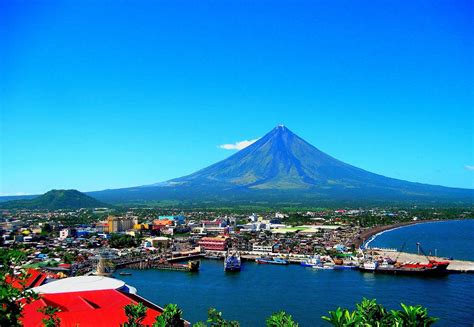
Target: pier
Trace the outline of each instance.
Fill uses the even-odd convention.
[[[204,255],[200,253],[193,253],[179,256],[165,256],[159,255],[135,257],[117,258],[112,261],[117,269],[123,268],[142,269],[158,269],[162,270],[185,271],[199,271],[199,259],[203,257]],[[188,260],[187,264],[180,264],[176,262]]]

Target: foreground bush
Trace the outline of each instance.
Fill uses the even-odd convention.
[[[329,311],[329,316],[324,316],[321,318],[335,326],[341,327],[360,326],[409,326],[416,327],[421,326],[425,327],[430,326],[436,322],[439,318],[430,317],[426,308],[419,305],[415,306],[411,306],[401,303],[402,310],[391,310],[389,311],[379,304],[377,304],[375,299],[369,300],[364,298],[361,303],[356,305],[356,310],[352,311],[338,307],[335,311]]]

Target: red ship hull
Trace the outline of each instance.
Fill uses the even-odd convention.
[[[414,264],[405,264],[397,266],[383,267],[378,267],[375,269],[368,269],[363,267],[359,267],[360,271],[364,272],[379,273],[387,274],[404,275],[427,276],[437,276],[444,275],[448,273],[447,268],[450,262],[439,262],[432,260],[427,264],[416,263]]]

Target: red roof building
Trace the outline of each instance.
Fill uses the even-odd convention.
[[[229,239],[227,236],[218,236],[216,237],[203,237],[199,242],[199,246],[201,246],[204,250],[217,251],[223,251],[227,250]]]
[[[143,303],[148,309],[145,318],[142,323],[146,326],[151,326],[157,317],[163,310],[158,306],[135,294],[126,293],[114,289],[98,290],[58,293],[40,294],[40,299],[24,306],[22,322],[24,326],[38,327],[43,326],[42,319],[46,317],[37,310],[47,306],[52,306],[60,309],[56,316],[60,319],[60,326],[79,326],[83,327],[90,326],[119,326],[127,321],[124,308],[127,304],[136,304],[139,302]]]
[[[18,279],[20,278],[8,276],[7,275],[6,280],[7,282],[12,284],[12,286],[18,289],[26,289],[42,285],[45,281],[48,276],[40,271],[39,270],[31,269],[31,268],[27,270],[27,274],[25,279],[23,280]]]

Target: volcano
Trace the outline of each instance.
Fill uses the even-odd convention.
[[[155,203],[198,206],[206,205],[212,206],[242,204],[277,205],[306,205],[310,206],[334,204],[405,204],[409,202],[415,204],[447,204],[472,205],[474,197],[474,190],[453,188],[409,182],[372,173],[345,163],[326,154],[296,135],[283,125],[279,125],[254,143],[224,160],[189,175],[164,182],[145,186],[113,190],[107,190],[87,193],[102,201],[112,203],[137,203],[150,202]]]

